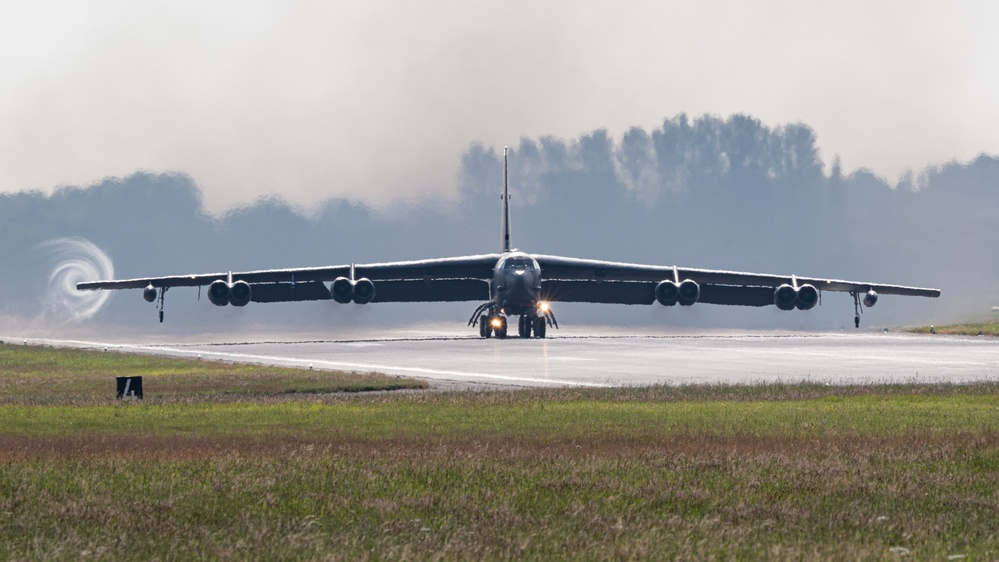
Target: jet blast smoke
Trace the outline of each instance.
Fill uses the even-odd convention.
[[[106,253],[85,238],[70,237],[51,240],[38,245],[54,263],[48,282],[48,290],[44,299],[44,313],[54,314],[64,318],[80,321],[93,317],[111,298],[111,291],[77,291],[76,283],[114,278],[114,270],[112,261]]]

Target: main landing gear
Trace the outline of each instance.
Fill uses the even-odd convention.
[[[501,339],[507,337],[507,318],[501,315],[489,316],[482,314],[478,320],[480,336],[484,338],[490,338],[494,333],[496,337]]]
[[[508,334],[508,317],[502,310],[498,310],[490,302],[478,307],[469,320],[469,326],[478,326],[480,338],[489,338],[494,335],[498,338],[506,338]],[[539,314],[523,314],[518,316],[517,334],[522,338],[531,338],[532,334],[537,338],[546,338],[547,326],[557,327],[554,316],[548,308],[539,308]]]
[[[519,316],[518,329],[518,333],[521,338],[531,338],[532,330],[536,338],[546,338],[547,321],[545,317],[541,316],[524,315]]]

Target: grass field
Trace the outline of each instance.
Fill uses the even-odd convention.
[[[505,559],[832,559],[995,560],[999,554],[999,384],[836,387],[812,384],[470,392],[332,392],[308,371],[282,371],[119,355],[0,345],[0,559],[189,559],[196,558],[430,560]],[[115,402],[112,374],[148,374],[147,401]],[[34,392],[51,376],[83,394],[40,397]],[[152,391],[158,377],[175,377],[169,392]],[[244,380],[263,381],[247,392]],[[41,362],[30,358],[35,353],[53,356]]]
[[[996,337],[999,336],[999,323],[993,322],[969,323],[947,325],[936,327],[927,326],[915,328],[908,330],[915,333],[930,333],[932,328],[936,334],[947,335],[955,335],[976,336],[980,335]]]
[[[384,375],[322,371],[242,365],[213,361],[196,361],[132,354],[0,344],[0,404],[107,405],[109,398],[114,398],[116,376],[143,376],[144,391],[157,403],[166,403],[182,400],[209,400],[216,402],[248,397],[265,397],[299,393],[308,394],[425,388],[426,384],[420,381]]]

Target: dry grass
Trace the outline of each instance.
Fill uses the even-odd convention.
[[[913,328],[909,330],[910,332],[927,334],[931,333],[931,327],[934,333],[941,335],[985,336],[995,337],[999,337],[999,323],[995,322],[972,322],[970,323],[958,324],[935,327],[928,326]]]

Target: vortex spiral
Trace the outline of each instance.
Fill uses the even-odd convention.
[[[48,280],[48,288],[45,298],[45,312],[76,321],[86,320],[94,316],[111,298],[111,291],[78,291],[75,285],[80,282],[114,278],[114,270],[112,261],[106,253],[86,239],[75,237],[53,239],[38,246],[54,264]]]

